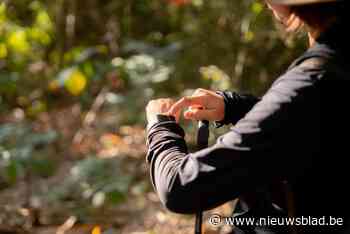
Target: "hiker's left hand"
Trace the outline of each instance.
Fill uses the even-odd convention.
[[[146,115],[148,123],[156,122],[157,120],[156,115],[158,114],[167,115],[171,115],[167,112],[169,111],[171,107],[175,102],[173,99],[167,98],[162,98],[164,99],[159,99],[151,100],[148,104],[146,108]],[[177,122],[179,118],[179,114],[173,114],[173,116],[176,118]]]

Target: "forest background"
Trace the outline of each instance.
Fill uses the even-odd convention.
[[[161,205],[150,183],[148,170],[145,160],[145,106],[149,100],[161,97],[177,98],[190,94],[197,88],[238,91],[262,95],[272,83],[304,49],[304,37],[292,38],[274,21],[262,1],[246,0],[69,0],[0,0],[0,233],[135,233],[193,233],[193,217],[170,214]],[[186,139],[190,145],[194,146],[196,123],[182,122],[187,134]],[[228,229],[207,227],[205,233],[228,233]],[[228,127],[220,129],[212,129],[211,142],[219,135],[226,131]],[[231,202],[219,208],[221,212],[229,214],[232,207]]]

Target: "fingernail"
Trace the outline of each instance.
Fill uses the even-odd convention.
[[[186,112],[185,115],[186,118],[189,118],[193,117],[193,113],[191,112]]]

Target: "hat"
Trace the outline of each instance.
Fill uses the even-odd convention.
[[[271,3],[285,5],[302,5],[311,4],[322,3],[333,2],[342,1],[340,0],[270,0]]]

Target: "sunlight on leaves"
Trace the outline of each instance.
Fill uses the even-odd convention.
[[[203,5],[203,0],[192,0],[192,4],[197,7],[202,7]]]
[[[6,44],[2,43],[0,43],[0,59],[6,58],[8,54],[8,50],[7,49]]]
[[[0,28],[2,23],[3,24],[6,20],[6,5],[3,1],[0,5]]]
[[[64,80],[64,85],[65,87],[72,95],[77,96],[83,92],[87,84],[87,77],[81,72],[77,69],[74,69],[69,75],[65,81]]]
[[[25,30],[21,29],[20,29],[10,33],[10,35],[8,37],[7,42],[10,48],[17,53],[26,54],[30,52],[30,45],[28,41],[27,35]]]
[[[111,64],[116,67],[120,67],[120,66],[124,65],[125,62],[123,58],[119,57],[115,57],[117,58],[112,59]]]
[[[46,11],[42,10],[38,12],[36,19],[36,25],[42,29],[47,31],[51,31],[53,29],[53,25],[51,20],[50,17]]]
[[[65,86],[70,93],[76,96],[80,94],[85,88],[87,83],[87,79],[86,79],[85,75],[78,70],[77,70],[73,72],[69,78],[65,83]]]
[[[44,45],[47,45],[51,43],[51,38],[49,34],[43,30],[35,27],[36,28],[32,28],[29,30],[29,34],[31,38],[32,39]]]
[[[105,202],[106,198],[106,194],[103,192],[100,191],[95,194],[94,195],[92,199],[92,205],[95,207],[101,207]]]
[[[216,66],[212,65],[211,66],[201,67],[199,71],[203,79],[208,80],[210,80],[212,83],[211,88],[215,89],[224,90],[230,88],[231,84],[229,76],[222,70]]]
[[[256,15],[260,14],[263,10],[263,5],[259,2],[254,2],[252,5],[251,9]]]
[[[206,67],[202,67],[200,68],[200,72],[202,76],[203,79],[211,80],[213,81],[217,81],[221,80],[227,76],[224,72],[217,67],[213,65]]]
[[[250,31],[248,31],[244,33],[244,41],[247,42],[251,42],[254,38],[255,34],[254,36],[254,32]]]
[[[34,117],[43,112],[47,110],[47,106],[45,102],[40,100],[36,100],[27,108],[26,112],[28,116],[33,117]]]

